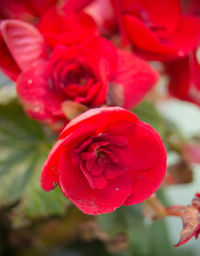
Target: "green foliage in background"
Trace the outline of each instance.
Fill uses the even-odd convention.
[[[26,214],[30,216],[62,214],[64,213],[66,204],[68,203],[67,199],[63,196],[61,192],[57,189],[48,193],[44,192],[40,187],[40,172],[44,162],[52,145],[52,143],[56,138],[50,132],[50,136],[46,135],[45,130],[41,125],[27,117],[19,104],[15,100],[7,105],[1,106],[0,111],[0,149],[1,153],[0,156],[0,204],[2,205],[11,204],[16,201],[20,200],[20,207],[23,207]]]

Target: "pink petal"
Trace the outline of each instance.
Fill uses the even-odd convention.
[[[21,71],[20,70],[18,66],[12,57],[3,39],[1,33],[0,36],[0,57],[1,55],[0,62],[0,67],[3,73],[9,77],[11,79],[15,81],[17,80],[17,78]]]
[[[14,59],[20,68],[21,70],[25,70],[29,65],[40,58],[42,58],[46,57],[47,51],[46,53],[46,48],[43,37],[41,35],[34,26],[31,25],[27,23],[17,20],[6,20],[1,22],[0,28],[1,28],[2,35],[9,50]]]

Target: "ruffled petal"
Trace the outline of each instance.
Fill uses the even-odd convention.
[[[112,82],[118,86],[119,83],[123,87],[124,99],[123,108],[131,108],[138,104],[150,90],[158,79],[158,74],[148,63],[132,54],[121,50],[122,51],[118,51],[118,65],[114,75],[112,78]]]

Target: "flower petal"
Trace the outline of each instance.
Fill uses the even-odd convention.
[[[92,189],[89,184],[85,177],[82,173],[80,169],[75,166],[71,163],[71,159],[70,152],[65,151],[62,155],[60,160],[59,173],[59,185],[62,191],[65,195],[68,198],[82,211],[87,214],[94,214],[94,215],[103,213],[107,213],[112,211],[121,206],[127,197],[131,192],[131,187],[127,178],[123,176],[109,181],[109,185],[102,189]]]
[[[43,38],[39,32],[35,27],[28,23],[17,20],[5,20],[1,22],[0,27],[2,34],[2,35],[9,50],[11,54],[21,70],[25,70],[32,63],[40,58],[45,58],[47,53],[46,50],[46,46]]]
[[[50,123],[54,123],[58,118],[65,118],[64,114],[61,109],[61,99],[52,92],[51,88],[51,84],[48,75],[47,69],[48,63],[47,61],[40,60],[34,63],[25,71],[20,75],[17,81],[17,92],[20,99],[25,109],[32,118]]]
[[[121,85],[124,89],[124,101],[123,108],[132,108],[141,101],[149,90],[151,89],[158,79],[158,74],[148,63],[132,54],[121,50],[118,50],[118,65],[114,75],[113,74],[112,80],[114,84],[116,83]]]

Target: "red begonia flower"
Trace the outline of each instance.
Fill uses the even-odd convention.
[[[112,0],[113,4],[115,8],[121,31],[123,36],[131,42],[134,48],[134,50],[142,56],[149,59],[165,61],[176,59],[185,56],[197,46],[200,40],[200,19],[191,15],[184,15],[181,13],[180,2],[179,0],[165,0],[167,1],[157,0],[150,1],[142,0]]]
[[[41,177],[41,185],[44,190],[48,191],[54,188],[58,184],[64,195],[72,201],[79,209],[88,214],[98,214],[111,212],[122,205],[130,205],[142,202],[158,189],[165,175],[166,169],[166,152],[160,137],[158,133],[149,125],[139,120],[136,115],[124,109],[117,107],[102,108],[92,109],[82,114],[67,125],[61,134],[58,141],[51,150],[42,170]]]
[[[194,51],[187,57],[166,64],[166,71],[169,76],[169,90],[170,94],[182,100],[184,100],[189,101],[198,105],[200,105],[200,65],[198,61],[197,56],[198,51]]]
[[[107,103],[113,105],[117,104],[128,108],[134,106],[140,102],[148,91],[152,88],[158,77],[157,73],[144,61],[127,52],[116,50],[112,43],[100,37],[90,37],[79,44],[69,47],[60,45],[55,48],[50,56],[49,60],[39,60],[24,71],[20,76],[17,82],[17,90],[19,97],[27,112],[32,118],[52,124],[64,119],[63,105],[65,101],[70,100],[91,107],[100,106]],[[122,98],[119,102],[115,102],[118,96]]]
[[[115,68],[116,58],[116,51],[113,45],[108,41],[99,37],[95,37],[85,40],[80,44],[69,47],[61,45],[57,46],[53,51],[48,61],[41,59],[32,65],[21,74],[17,82],[17,91],[21,101],[29,115],[35,119],[49,123],[54,123],[64,118],[64,113],[62,109],[62,105],[67,99],[90,107],[95,106],[99,106],[105,103],[109,80]]]
[[[91,35],[97,34],[97,27],[93,19],[87,14],[83,12],[69,12],[67,13],[59,12],[54,8],[50,8],[42,16],[38,25],[38,28],[45,38],[47,43],[52,47],[54,47],[58,44],[61,44],[69,46],[79,42],[83,39]]]

